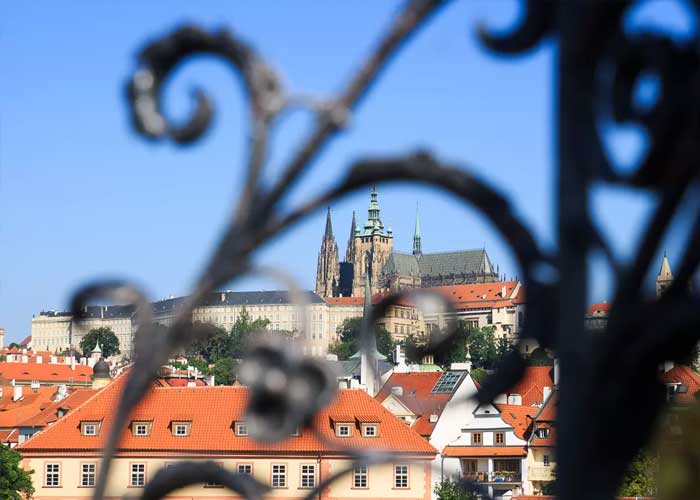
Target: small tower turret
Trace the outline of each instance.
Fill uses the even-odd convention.
[[[657,276],[656,283],[656,293],[657,297],[660,297],[673,281],[673,276],[666,252],[664,254],[660,270]]]

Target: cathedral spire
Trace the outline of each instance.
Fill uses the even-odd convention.
[[[354,210],[352,213],[352,219],[350,231],[350,235],[348,241],[346,249],[346,255],[345,262],[354,262],[355,256],[355,237],[357,229],[356,226],[356,215]]]
[[[664,254],[660,270],[657,276],[656,283],[656,290],[657,296],[661,296],[666,288],[671,284],[673,280],[673,276],[666,252]]]
[[[333,233],[331,217],[331,210],[330,205],[327,210],[327,215],[324,236],[324,240],[331,240],[334,238]]]
[[[416,215],[414,232],[413,245],[413,255],[420,256],[422,253],[422,249],[420,229],[420,223],[418,207],[416,207]]]

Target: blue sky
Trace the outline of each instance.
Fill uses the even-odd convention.
[[[154,299],[187,293],[217,239],[240,188],[246,121],[240,85],[229,68],[214,58],[195,59],[176,73],[166,88],[168,114],[177,120],[187,116],[189,90],[200,85],[217,103],[212,131],[192,147],[178,148],[168,142],[148,143],[135,134],[128,125],[123,85],[135,69],[135,55],[145,42],[187,22],[211,29],[227,27],[249,40],[284,76],[289,92],[329,97],[338,90],[369,49],[401,2],[319,2],[292,0],[265,4],[261,2],[18,2],[4,6],[0,30],[2,53],[0,156],[0,324],[6,328],[8,343],[29,334],[32,314],[48,308],[65,308],[72,289],[91,278],[119,276],[137,281]],[[341,175],[354,158],[375,154],[401,154],[425,147],[441,157],[468,165],[509,196],[519,214],[547,248],[554,247],[553,186],[554,45],[546,44],[533,53],[513,59],[499,59],[482,50],[475,37],[475,26],[482,21],[497,29],[505,29],[520,15],[517,2],[501,1],[454,2],[446,8],[405,48],[352,118],[349,130],[333,142],[296,188],[288,204],[301,202]],[[394,227],[395,249],[410,250],[416,202],[420,204],[424,252],[484,247],[507,276],[519,275],[509,250],[475,211],[429,188],[388,185],[379,187],[383,222]],[[598,189],[592,200],[597,219],[621,257],[629,256],[654,199],[647,194]],[[317,213],[259,252],[257,262],[283,267],[308,288],[312,288],[325,213]],[[273,179],[309,126],[309,116],[296,112],[280,125],[266,179]],[[353,209],[364,221],[369,193],[360,193],[333,204],[333,224],[343,255]],[[640,15],[641,22],[662,19],[682,36],[691,24],[670,1],[661,1]],[[605,299],[613,286],[598,262],[590,299]],[[632,157],[636,146],[634,134],[623,131],[615,144],[620,157]],[[231,284],[232,289],[279,288],[278,284],[255,278]],[[672,240],[668,247],[672,263],[679,253]]]

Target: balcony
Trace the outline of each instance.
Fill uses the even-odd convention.
[[[554,468],[551,466],[530,466],[528,469],[528,476],[529,480],[534,481],[552,481],[555,479]]]
[[[495,472],[466,472],[463,474],[463,478],[478,483],[522,483],[521,471],[497,471]]]

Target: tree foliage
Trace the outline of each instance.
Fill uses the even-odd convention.
[[[538,347],[537,349],[533,350],[527,360],[528,366],[553,366],[554,360],[552,359],[544,348]]]
[[[443,480],[435,486],[434,490],[438,500],[477,500],[478,496],[475,493],[464,488],[459,482],[447,480]]]
[[[83,338],[80,343],[80,348],[84,355],[89,356],[92,351],[95,347],[98,340],[101,348],[103,357],[107,358],[120,353],[119,345],[119,341],[113,331],[108,327],[98,327],[100,328],[91,329]]]
[[[453,363],[465,363],[468,349],[473,370],[480,369],[489,370],[493,369],[501,358],[512,348],[509,341],[504,338],[495,338],[495,328],[491,326],[476,328],[467,326],[463,321],[454,326],[454,331],[450,334],[448,329],[442,330],[435,330],[430,334],[436,338],[446,336],[445,340],[438,343],[438,347],[432,352],[435,362],[444,368],[448,368]],[[407,361],[416,363],[420,362],[425,349],[425,340],[409,335],[404,339],[404,345]]]
[[[359,338],[363,317],[347,318],[338,326],[337,331],[338,340],[332,343],[329,347],[329,352],[337,355],[339,360],[345,360],[354,354],[359,351]],[[395,343],[389,332],[383,327],[374,326],[374,331],[376,336],[377,350],[382,354],[390,358],[395,345]]]
[[[35,472],[32,470],[24,470],[20,464],[22,457],[18,452],[4,445],[0,444],[0,498],[10,500],[23,500],[23,498],[29,498],[34,493],[34,489],[31,479],[31,475]]]
[[[656,496],[656,481],[658,466],[658,459],[655,453],[648,450],[643,450],[633,461],[628,468],[621,482],[618,495],[625,497],[652,497]]]

